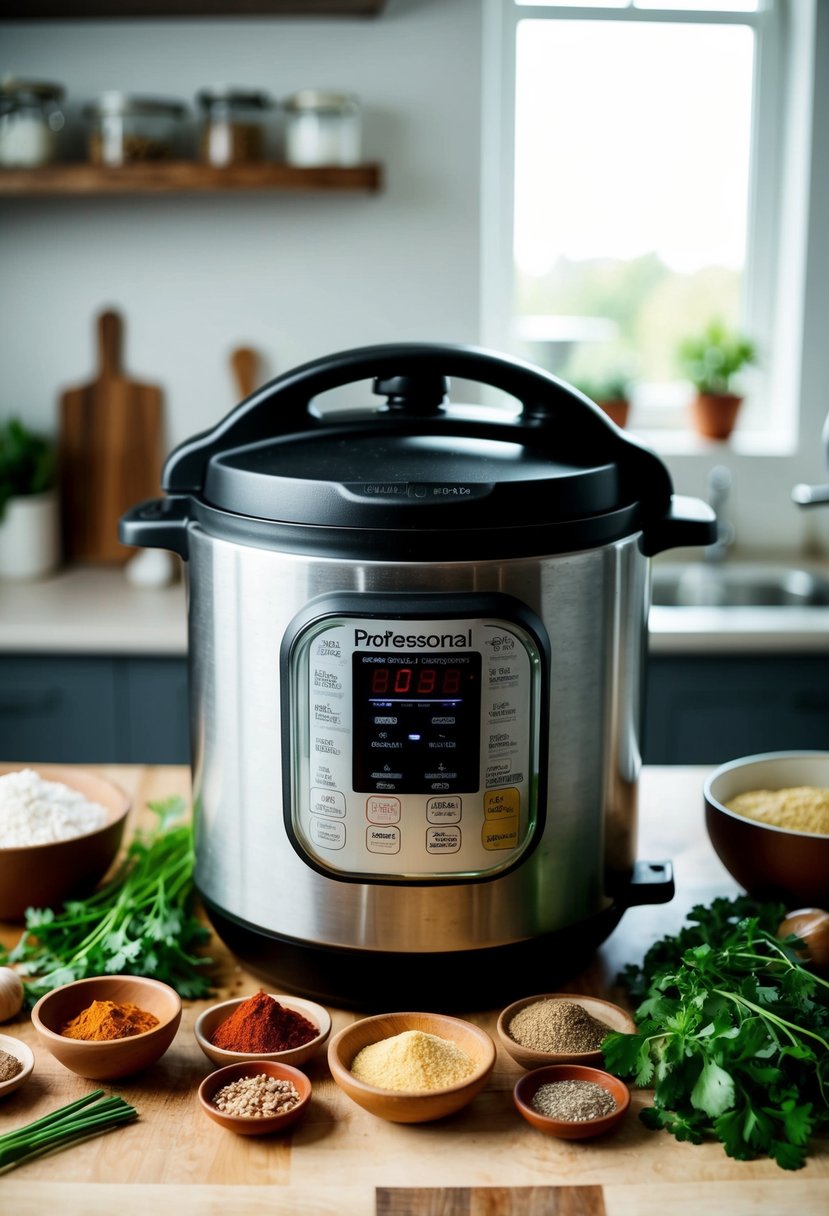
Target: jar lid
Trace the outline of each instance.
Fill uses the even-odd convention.
[[[112,91],[101,94],[99,98],[84,109],[85,117],[140,116],[160,116],[178,119],[187,116],[187,107],[180,102],[171,99],[131,96],[120,92]]]
[[[197,95],[197,102],[205,108],[220,104],[231,108],[235,107],[253,109],[268,109],[273,107],[274,103],[273,99],[264,91],[247,89],[226,84],[218,84],[202,90]]]
[[[5,77],[0,84],[0,97],[28,97],[44,101],[48,100],[57,101],[62,99],[65,95],[65,89],[60,84],[42,81],[35,81],[12,77]]]
[[[359,107],[359,98],[353,94],[313,89],[303,89],[284,99],[284,108],[289,112],[310,112],[343,114]]]

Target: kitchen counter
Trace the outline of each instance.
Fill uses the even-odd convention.
[[[1,1207],[16,1216],[38,1216],[51,1211],[88,1216],[144,1216],[153,1209],[183,1216],[258,1216],[264,1212],[290,1216],[530,1216],[535,1213],[590,1216],[697,1216],[700,1211],[742,1216],[798,1212],[798,1216],[823,1216],[829,1208],[829,1141],[817,1143],[804,1170],[784,1173],[772,1161],[738,1162],[727,1157],[719,1144],[682,1145],[665,1133],[647,1131],[635,1116],[648,1096],[634,1091],[631,1112],[618,1132],[600,1141],[567,1142],[546,1138],[523,1122],[512,1107],[511,1090],[521,1071],[499,1046],[496,1067],[483,1091],[464,1112],[438,1123],[406,1126],[382,1122],[355,1105],[331,1081],[323,1055],[308,1065],[314,1091],[310,1112],[286,1138],[238,1138],[204,1118],[194,1091],[210,1067],[193,1040],[192,1026],[204,1002],[186,1002],[181,1027],[166,1057],[141,1077],[112,1086],[141,1112],[137,1123],[20,1168],[0,1180]],[[632,909],[581,975],[566,986],[570,991],[622,997],[613,980],[623,962],[638,961],[653,939],[679,928],[690,905],[737,892],[708,843],[702,821],[701,787],[706,768],[645,768],[641,784],[640,857],[673,859],[678,893],[670,905]],[[94,1088],[70,1073],[39,1047],[30,1024],[20,1019],[1,1028],[31,1043],[37,1060],[31,1081],[0,1103],[0,1132],[19,1126]],[[146,801],[179,792],[189,797],[189,771],[183,767],[113,767],[100,769],[131,791],[134,801],[133,824],[148,816]],[[217,965],[217,999],[256,991],[260,983],[244,972],[217,941],[210,948]],[[469,1012],[469,1018],[493,1033],[497,1010]],[[547,991],[543,967],[527,980],[527,993]],[[333,1009],[334,1032],[357,1015]],[[3,925],[0,935],[6,944],[16,940],[17,930]]]
[[[184,584],[180,581],[160,589],[138,588],[129,583],[121,569],[102,567],[71,567],[39,582],[0,582],[0,653],[184,656],[188,647]],[[650,617],[650,651],[657,654],[710,653],[829,653],[829,608],[653,608]]]

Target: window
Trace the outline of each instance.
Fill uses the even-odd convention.
[[[609,0],[591,5],[492,0],[488,16],[489,61],[501,69],[497,80],[491,71],[485,94],[498,129],[498,147],[485,147],[485,163],[493,172],[484,195],[489,264],[485,264],[487,340],[531,359],[595,394],[602,383],[627,378],[633,389],[632,428],[671,436],[687,431],[687,402],[691,392],[678,360],[679,341],[716,318],[751,335],[759,349],[759,368],[747,373],[744,430],[769,448],[792,442],[796,394],[785,355],[787,324],[785,276],[797,272],[781,253],[786,206],[784,139],[792,156],[788,13],[784,0],[676,0],[669,6],[653,0]]]

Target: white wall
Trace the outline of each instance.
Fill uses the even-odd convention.
[[[192,99],[200,88],[222,81],[260,87],[281,98],[303,86],[355,91],[365,106],[365,156],[384,162],[385,187],[379,195],[266,195],[0,199],[0,366],[0,417],[18,414],[40,428],[54,429],[60,389],[88,380],[94,372],[94,316],[107,305],[122,310],[127,323],[126,360],[131,376],[163,386],[171,445],[222,417],[237,399],[227,360],[233,346],[250,344],[265,355],[267,376],[316,356],[364,344],[407,340],[477,341],[479,332],[480,0],[390,0],[378,20],[291,19],[142,22],[134,21],[4,24],[0,29],[0,74],[61,81],[68,91],[67,110],[74,128],[81,105],[106,89]]]

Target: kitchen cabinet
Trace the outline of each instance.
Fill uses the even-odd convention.
[[[651,655],[648,666],[644,742],[644,759],[648,764],[711,764],[766,751],[829,748],[829,656],[824,654]]]
[[[89,763],[187,763],[189,759],[189,716],[186,660],[178,657],[158,656],[58,655],[17,654],[0,656],[0,735],[4,754],[22,762]]]

